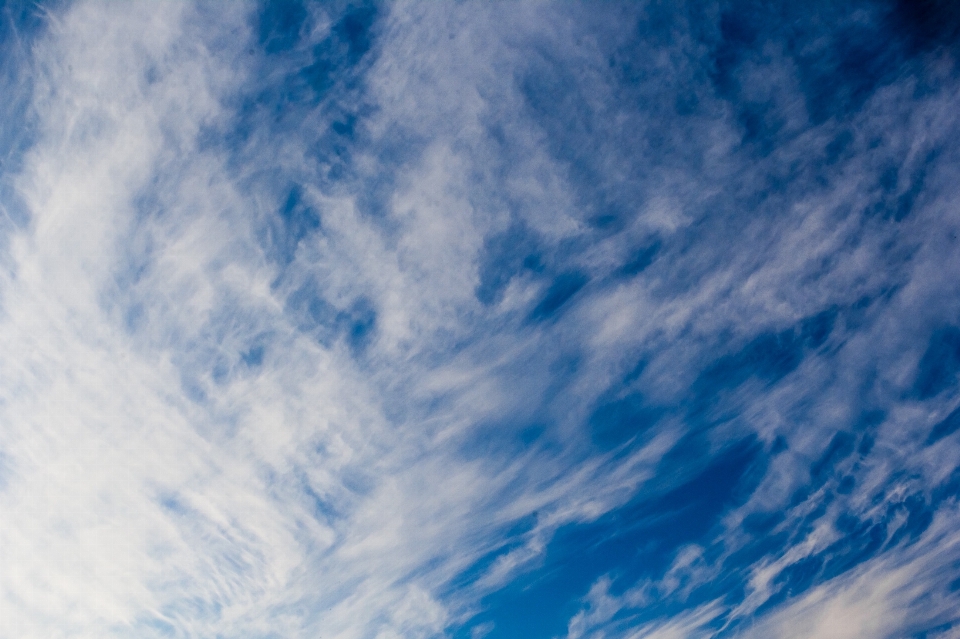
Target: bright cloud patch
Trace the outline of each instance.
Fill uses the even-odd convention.
[[[4,4],[0,32],[0,639],[146,637],[759,638],[960,637],[960,48],[960,15],[951,2],[671,2],[113,3],[82,1]]]

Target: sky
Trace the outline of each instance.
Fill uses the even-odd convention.
[[[960,617],[960,8],[949,0],[757,1],[753,0],[274,2],[6,0],[0,11],[0,639],[427,639],[959,638]]]

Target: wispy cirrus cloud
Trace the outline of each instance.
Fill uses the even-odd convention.
[[[247,4],[109,5],[79,2],[7,14],[3,55],[24,73],[4,79],[14,96],[2,134],[6,258],[0,329],[0,509],[0,636],[695,636],[951,633],[956,570],[951,529],[956,503],[956,269],[954,53],[944,42],[916,45],[923,21],[873,3],[761,11],[726,2],[695,11],[657,5]]]

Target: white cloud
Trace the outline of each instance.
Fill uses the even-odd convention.
[[[792,448],[742,510],[780,505],[823,449],[825,435],[850,417],[849,397],[877,360],[891,397],[904,387],[917,354],[898,344],[914,309],[934,302],[954,258],[943,246],[920,242],[912,272],[893,275],[881,267],[894,234],[844,214],[863,200],[859,164],[820,191],[725,230],[703,211],[725,192],[734,127],[726,116],[689,126],[712,150],[701,169],[650,167],[651,195],[635,225],[581,250],[594,204],[578,202],[570,164],[551,152],[549,131],[529,124],[519,73],[547,62],[540,49],[577,39],[579,19],[534,2],[516,6],[509,21],[489,5],[401,4],[388,7],[363,96],[375,105],[356,146],[355,180],[388,183],[383,212],[364,211],[361,194],[325,191],[303,132],[328,127],[333,116],[318,107],[297,130],[251,134],[231,150],[204,142],[209,131],[230,129],[247,83],[265,82],[245,49],[254,39],[247,5],[136,4],[124,8],[83,1],[50,14],[48,31],[34,47],[36,139],[13,180],[32,218],[10,241],[11,270],[0,283],[0,512],[0,637],[221,636],[428,637],[470,617],[481,598],[541,561],[552,536],[563,524],[593,522],[641,490],[688,426],[669,416],[640,451],[597,454],[582,427],[598,396],[643,356],[650,362],[629,389],[668,405],[684,394],[706,360],[766,330],[780,330],[828,304],[850,304],[887,286],[905,286],[889,318],[838,339],[847,345],[831,366],[811,357],[777,388],[758,393],[759,383],[731,394],[741,421],[714,432],[705,460],[732,434],[789,435]],[[522,323],[546,283],[514,277],[501,302],[486,309],[475,299],[484,240],[519,220],[550,251],[570,251],[571,265],[601,280],[640,243],[675,237],[689,253],[665,252],[642,279],[585,290],[550,327]],[[880,561],[850,579],[831,582],[788,604],[750,632],[846,637],[903,626],[912,613],[891,603],[930,573]],[[587,595],[588,608],[571,621],[568,636],[695,637],[718,615],[719,603],[640,628],[607,628],[618,611],[644,602],[643,583],[616,601],[603,579]],[[923,472],[955,462],[953,446],[921,457],[897,450],[928,407],[898,406],[849,503],[862,516],[871,490],[885,490],[894,466]],[[338,312],[365,298],[376,313],[376,331],[360,355],[342,339],[313,340],[289,308],[294,292],[310,285]],[[320,212],[321,230],[302,240],[285,267],[270,258],[259,237],[287,182],[305,182],[303,201]],[[755,611],[776,571],[836,539],[828,517],[778,561],[752,565]],[[656,588],[682,598],[715,575],[698,549],[689,545]],[[605,113],[606,81],[598,42],[587,40],[572,53],[594,116]],[[910,94],[904,87],[869,102],[860,130],[883,131]],[[954,127],[948,95],[915,105],[914,129]],[[473,583],[450,595],[450,581],[484,555],[503,552]],[[510,448],[520,427],[539,421],[557,425],[528,447]],[[311,43],[328,34],[328,18],[317,13],[302,30]],[[524,517],[535,523],[505,552],[504,531]],[[408,157],[380,159],[378,149],[409,139]],[[742,165],[744,182],[762,182],[761,169]],[[918,221],[902,232],[921,239],[930,227]],[[301,65],[306,47],[274,63]],[[627,181],[611,156],[606,179]],[[491,423],[500,429],[490,450],[482,439]],[[921,142],[904,143],[910,159],[922,156]],[[684,63],[656,58],[663,74]],[[751,251],[729,251],[734,233]],[[802,156],[806,138],[782,152]],[[928,215],[951,215],[947,199]],[[259,364],[243,360],[259,347]]]
[[[760,621],[744,632],[746,637],[778,636],[787,639],[806,639],[816,637],[828,637],[832,639],[855,639],[870,637],[899,637],[925,630],[935,636],[953,636],[949,630],[950,622],[955,621],[955,611],[940,589],[943,584],[943,565],[956,556],[956,541],[949,532],[954,523],[955,511],[944,514],[920,548],[905,552],[903,557],[880,559],[869,563],[851,574],[823,584]]]
[[[136,5],[120,15],[106,4],[79,3],[52,17],[49,32],[37,45],[39,136],[15,182],[32,215],[30,227],[13,238],[15,271],[3,284],[3,446],[6,472],[3,499],[0,637],[207,635],[435,636],[473,600],[441,604],[435,592],[495,544],[497,531],[537,509],[544,512],[543,538],[564,521],[594,518],[631,494],[662,450],[663,442],[620,465],[597,460],[571,473],[567,460],[529,455],[506,464],[462,461],[458,450],[465,430],[485,414],[503,414],[524,400],[522,387],[506,389],[501,363],[490,365],[484,348],[462,359],[458,381],[412,356],[447,331],[455,338],[472,311],[476,255],[486,224],[464,193],[466,168],[446,143],[434,147],[404,180],[392,203],[393,233],[362,217],[350,198],[307,193],[324,212],[324,233],[297,253],[298,266],[339,303],[362,291],[375,299],[379,331],[369,370],[361,370],[342,343],[325,348],[300,334],[283,310],[289,287],[272,285],[277,273],[255,242],[255,225],[269,194],[244,192],[224,159],[198,142],[203,130],[229,117],[224,104],[244,79],[245,6],[229,5],[211,34],[203,21],[211,17],[188,5]],[[479,591],[496,587],[543,550],[542,540],[523,561],[500,562]],[[245,368],[239,355],[260,338],[264,347],[262,365]],[[401,414],[388,417],[383,405],[397,392],[411,392]],[[529,357],[538,342],[525,337],[507,348]],[[503,401],[473,394],[477,388],[502,388]],[[439,393],[449,407],[429,412]]]

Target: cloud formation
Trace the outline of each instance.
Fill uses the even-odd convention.
[[[0,248],[0,637],[624,637],[952,637],[958,632],[960,451],[960,301],[957,14],[947,3],[858,2],[769,7],[739,0],[716,3],[199,3],[114,5],[82,1],[4,7],[0,32],[4,93],[0,143]]]

